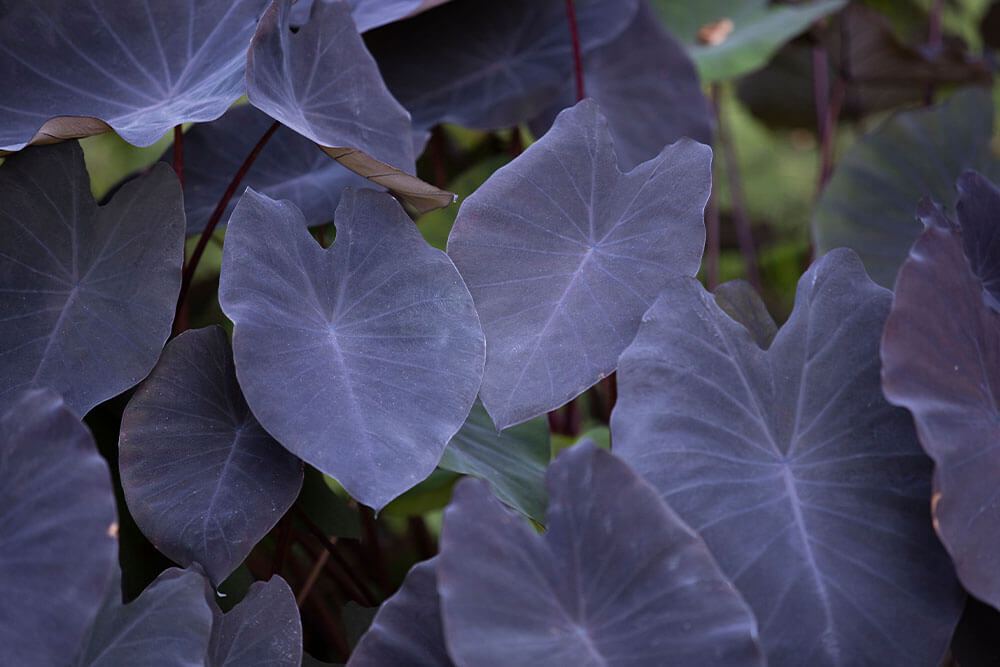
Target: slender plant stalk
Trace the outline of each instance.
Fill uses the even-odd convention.
[[[182,125],[179,124],[174,127],[173,136],[173,168],[180,182],[182,189],[184,181],[183,176],[183,132]]]
[[[938,51],[941,49],[943,40],[942,27],[942,17],[945,6],[944,0],[934,0],[929,15],[928,38],[928,46],[933,58],[936,57]],[[927,107],[933,104],[935,89],[934,83],[929,83],[926,90],[924,102]]]
[[[378,599],[360,578],[356,574],[339,552],[336,546],[308,516],[302,509],[293,504],[293,510],[296,515],[331,557],[333,562],[329,568],[331,572],[338,571],[335,577],[356,601],[367,606],[378,606]]]
[[[319,556],[305,580],[299,592],[296,596],[296,605],[301,609],[303,603],[310,593],[329,559],[329,552],[324,550]]]
[[[291,545],[291,523],[289,514],[286,513],[279,521],[276,529],[277,541],[274,555],[271,566],[271,575],[280,575],[284,569],[285,561]]]
[[[565,0],[566,14],[570,29],[574,63],[575,82],[577,95],[577,102],[585,98],[585,91],[583,75],[583,67],[578,26],[575,13],[574,0]]]
[[[178,312],[185,303],[195,271],[211,236],[222,215],[243,179],[265,145],[280,125],[279,121],[275,121],[256,144],[234,176],[207,223],[196,247],[184,269],[178,303]]]
[[[391,587],[385,560],[380,547],[376,520],[372,510],[359,504],[358,509],[361,518],[364,535],[363,543],[368,553],[369,560],[374,570],[375,578],[384,595],[388,595]]]

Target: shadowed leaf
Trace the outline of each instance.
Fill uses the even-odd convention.
[[[268,582],[254,581],[244,599],[224,615],[214,600],[215,593],[207,585],[205,593],[214,618],[208,652],[207,667],[283,667],[299,667],[302,661],[302,628],[295,597],[285,580],[275,575]]]

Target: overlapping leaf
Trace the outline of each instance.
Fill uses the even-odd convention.
[[[411,568],[399,590],[383,603],[369,629],[363,636],[352,654],[348,663],[349,667],[380,667],[384,665],[422,665],[446,667],[453,664],[445,648],[436,575],[437,557],[420,563]]]
[[[6,95],[0,107],[5,119],[0,129],[0,152],[18,150],[28,143],[100,133],[110,127],[130,143],[148,147],[176,124],[217,119],[243,92],[246,51],[259,16],[267,5],[266,0],[179,0],[161,4],[144,0],[98,0],[68,4],[59,0],[3,0],[0,6],[0,78],[8,91],[17,91],[17,95]]]
[[[544,525],[546,498],[544,483],[544,474],[550,458],[549,427],[546,419],[542,416],[498,434],[483,406],[477,402],[463,426],[449,443],[439,463],[441,468],[486,479],[497,498],[539,523]]]
[[[618,355],[633,338],[641,316],[672,274],[692,275],[697,271],[704,243],[703,212],[710,188],[710,148],[686,139],[664,149],[657,157],[624,174],[619,169],[605,120],[594,101],[586,100],[559,115],[552,129],[511,163],[493,174],[487,182],[463,203],[448,242],[448,251],[473,293],[487,339],[487,365],[480,397],[499,429],[516,424],[561,405],[616,369]]]
[[[247,95],[251,104],[319,145],[332,157],[346,167],[395,192],[422,211],[448,205],[454,199],[451,195],[416,178],[409,115],[389,93],[376,65],[357,32],[351,18],[349,5],[343,0],[314,3],[310,20],[295,33],[291,32],[289,22],[290,0],[275,0],[261,19],[247,61]]]
[[[118,580],[113,582],[99,614],[81,651],[73,663],[73,667],[112,667],[149,664],[152,657],[169,655],[171,665],[187,667],[202,667],[205,663],[212,627],[212,611],[204,596],[204,577],[196,571],[170,568],[157,577],[137,598],[128,604],[122,604],[121,592]]]
[[[696,280],[675,277],[647,313],[637,336],[620,360],[618,401],[612,419],[613,449],[648,479],[684,520],[704,538],[718,562],[755,611],[770,665],[937,665],[961,611],[962,597],[951,567],[926,518],[931,494],[931,462],[923,455],[907,413],[886,403],[880,389],[878,343],[892,294],[871,282],[853,252],[838,249],[821,258],[800,280],[793,314],[765,352],[743,326],[728,317]]]
[[[961,232],[926,200],[920,210],[927,226],[900,270],[892,308],[882,340],[883,384],[888,399],[912,411],[924,449],[936,462],[934,515],[935,527],[953,559],[961,581],[972,594],[1000,609],[1000,583],[996,575],[1000,559],[996,537],[1000,528],[996,481],[1000,475],[1000,428],[996,395],[1000,395],[1000,315],[987,303],[994,300],[974,271],[963,250],[963,239],[970,256],[983,260],[989,251],[985,232],[995,233],[999,209],[995,208],[994,191],[985,200],[977,178],[971,175],[963,177],[960,204],[963,218]]]
[[[467,417],[480,382],[485,355],[482,333],[471,297],[447,255],[428,246],[397,202],[388,195],[367,190],[345,191],[336,213],[337,239],[326,251],[309,236],[300,212],[287,202],[275,202],[248,189],[233,215],[225,244],[220,285],[220,304],[235,324],[233,343],[237,375],[247,400],[259,422],[287,448],[337,480],[358,500],[377,509],[431,473],[448,442]]]
[[[22,394],[0,419],[0,599],[0,651],[4,662],[14,665],[65,664],[75,655],[109,588],[117,557],[117,518],[109,468],[98,452],[91,435],[52,390],[37,390]]]
[[[446,509],[437,572],[446,645],[458,665],[651,665],[656,664],[763,665],[752,613],[721,572],[702,541],[659,498],[655,490],[619,460],[588,441],[565,451],[550,465],[546,478],[549,492],[548,532],[542,537],[493,499],[482,482],[464,479],[455,489],[452,504]]]
[[[196,562],[204,568],[214,585],[218,585],[232,572],[294,502],[303,481],[302,463],[270,437],[251,414],[237,383],[229,341],[221,327],[185,331],[167,345],[156,368],[131,399],[123,415],[119,445],[119,463],[123,488],[130,512],[147,538],[172,560],[186,567]]]
[[[108,205],[99,208],[93,200],[81,150],[75,141],[57,146],[36,147],[8,158],[0,170],[0,347],[0,406],[5,405],[19,392],[30,387],[50,387],[62,393],[68,407],[81,416],[97,404],[136,384],[152,369],[169,334],[180,284],[183,258],[184,221],[180,190],[175,174],[165,165],[156,166],[146,175],[123,186]]]
[[[251,667],[255,666],[280,667],[299,667],[302,662],[302,627],[294,594],[283,578],[275,576],[266,582],[258,581],[253,583],[246,595],[233,609],[223,614],[213,598],[215,594],[211,588],[206,587],[207,602],[212,611],[213,621],[206,663],[207,667]]]
[[[950,209],[955,200],[954,183],[966,169],[976,169],[990,175],[1000,172],[990,150],[993,110],[988,91],[971,87],[956,94],[942,106],[899,112],[855,144],[843,157],[826,186],[813,213],[812,223],[817,249],[822,252],[841,246],[851,247],[860,254],[873,280],[891,288],[900,265],[922,228],[914,218],[914,208],[920,197],[929,196]]]
[[[966,171],[958,180],[957,188],[960,195],[956,205],[956,215],[962,231],[963,249],[973,272],[982,284],[984,297],[994,310],[1000,311],[1000,224],[1000,189],[979,173]]]
[[[444,3],[449,0],[349,0],[352,16],[359,32],[364,32],[373,28],[393,22]],[[313,2],[313,0],[298,0],[292,5],[291,22],[293,26],[300,26],[307,22]]]
[[[270,138],[242,181],[240,188],[249,187],[272,198],[292,200],[302,211],[309,226],[330,223],[343,187],[363,187],[370,182],[331,159],[311,141],[283,125]],[[211,123],[195,125],[184,136],[184,202],[188,235],[201,233],[230,182],[256,143],[273,123],[273,119],[251,106],[245,105],[231,110],[218,120]],[[235,197],[222,215],[220,227],[227,221],[236,203]],[[172,147],[160,160],[172,161]]]
[[[489,0],[460,0],[368,34],[365,38],[394,96],[411,112],[415,128],[426,128],[445,121],[476,128],[489,129],[514,126],[536,116],[559,95],[572,73],[573,53],[564,0],[510,0],[502,3]],[[575,5],[583,49],[589,50],[609,41],[625,30],[636,10],[637,0],[582,0]]]

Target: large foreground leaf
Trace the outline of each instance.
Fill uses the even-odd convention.
[[[0,600],[0,654],[8,665],[65,665],[75,654],[109,587],[117,558],[117,518],[109,468],[98,452],[90,433],[66,407],[59,396],[50,390],[36,390],[21,395],[10,410],[0,418]]]
[[[216,587],[230,574],[285,513],[297,496],[303,479],[302,463],[265,433],[251,413],[237,383],[229,341],[221,327],[185,331],[167,345],[156,368],[131,399],[123,414],[119,447],[119,463],[123,488],[130,512],[145,535],[161,551],[182,566],[200,563]]]
[[[59,0],[1,0],[0,9],[0,81],[17,95],[6,95],[0,105],[5,120],[0,126],[0,152],[18,150],[30,142],[49,142],[56,138],[79,137],[104,131],[110,126],[128,142],[142,146],[151,145],[176,124],[217,119],[243,92],[246,51],[259,16],[267,4],[265,0],[175,0],[163,3],[144,0],[97,0],[69,3]]]
[[[302,660],[302,626],[294,595],[287,582],[278,575],[265,582],[253,582],[244,598],[228,612],[223,614],[213,598],[215,593],[206,586],[207,601],[212,611],[213,621],[208,653],[207,667],[300,667]]]
[[[877,129],[854,144],[838,165],[817,203],[812,220],[814,239],[820,253],[843,245],[857,251],[874,280],[887,287],[892,287],[898,269],[922,227],[914,218],[915,203],[924,196],[929,196],[950,210],[955,199],[954,182],[966,169],[977,169],[991,175],[1000,171],[990,149],[993,113],[989,92],[980,88],[970,88],[956,94],[942,106],[901,112],[891,117]]]
[[[963,585],[977,597],[1000,609],[1000,579],[996,576],[1000,565],[1000,508],[997,503],[1000,474],[1000,425],[997,420],[1000,385],[1000,315],[988,305],[982,281],[975,275],[963,251],[963,237],[968,246],[983,240],[975,226],[986,225],[995,230],[1000,208],[986,208],[979,192],[963,179],[966,190],[959,201],[964,213],[961,232],[926,201],[921,210],[927,226],[900,270],[892,310],[887,322],[882,343],[883,383],[888,399],[912,411],[923,446],[936,463],[934,515],[936,529],[952,557]],[[990,217],[969,219],[972,208]],[[987,248],[979,246],[973,256],[982,254]]]
[[[616,369],[618,355],[632,339],[641,317],[671,274],[694,275],[698,268],[705,239],[703,212],[710,188],[710,149],[687,139],[664,149],[658,156],[626,173],[620,172],[606,123],[595,102],[587,100],[560,114],[551,130],[511,163],[495,172],[490,179],[462,204],[448,243],[448,251],[472,291],[487,339],[487,366],[480,397],[499,429],[520,422],[563,404]]]
[[[165,165],[157,165],[150,173],[123,186],[108,205],[98,208],[92,196],[82,153],[76,141],[54,146],[36,147],[8,158],[0,170],[0,376],[0,410],[19,392],[30,387],[50,387],[62,393],[68,407],[81,417],[97,404],[138,383],[152,369],[169,334],[180,284],[183,258],[184,221],[180,190],[175,174]]]
[[[447,653],[444,642],[436,573],[437,557],[414,565],[409,572],[399,590],[382,604],[369,629],[363,636],[352,654],[348,663],[349,667],[381,667],[387,665],[421,665],[446,667],[453,664]]]
[[[742,325],[729,318],[696,280],[675,277],[646,315],[637,336],[620,360],[618,401],[612,419],[613,449],[655,485],[680,516],[702,535],[722,568],[746,598],[759,620],[762,639],[770,665],[938,665],[961,611],[962,594],[928,520],[931,467],[919,446],[908,413],[886,403],[880,389],[878,343],[892,294],[871,282],[853,252],[837,249],[821,259],[800,279],[794,312],[765,351]]]
[[[458,665],[652,665],[656,664],[763,665],[752,614],[713,560],[703,542],[660,500],[656,491],[618,459],[588,441],[561,453],[549,468],[546,478],[550,497],[547,534],[539,537],[523,520],[501,507],[481,481],[460,481],[445,514],[437,573],[446,644]]]
[[[357,32],[351,18],[349,5],[342,0],[315,3],[309,21],[295,33],[291,33],[289,18],[290,0],[275,0],[260,22],[247,62],[247,95],[251,104],[316,143],[344,166],[395,192],[422,211],[448,205],[453,201],[453,196],[416,178],[409,114],[389,93],[376,65]]]
[[[426,244],[410,219],[391,196],[369,190],[345,191],[336,213],[337,238],[326,251],[310,237],[300,212],[287,202],[275,202],[248,189],[233,215],[225,242],[219,303],[235,324],[233,344],[238,378],[251,408],[264,427],[288,449],[337,480],[358,500],[377,509],[430,474],[448,442],[468,415],[480,383],[484,356],[483,337],[471,297],[448,256]]]

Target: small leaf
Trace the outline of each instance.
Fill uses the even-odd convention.
[[[79,144],[75,142],[34,148],[7,158],[0,171],[0,313],[0,409],[25,388],[50,387],[62,393],[67,406],[80,417],[99,403],[137,384],[152,369],[171,330],[180,283],[183,259],[184,219],[180,187],[176,177],[167,165],[156,165],[148,174],[124,185],[107,206],[98,207],[94,201]]]
[[[35,390],[20,395],[9,412],[0,417],[0,600],[0,652],[6,665],[64,665],[75,655],[110,586],[117,556],[117,516],[109,468],[98,452],[91,435],[52,390]]]
[[[300,212],[288,202],[276,202],[249,189],[233,213],[225,244],[219,295],[223,310],[234,322],[234,352],[238,377],[248,403],[261,424],[287,448],[342,484],[354,498],[377,509],[432,473],[446,445],[468,415],[480,383],[484,356],[484,342],[472,298],[447,255],[428,246],[397,202],[388,195],[366,190],[344,192],[336,213],[337,238],[326,251],[309,236]]]
[[[487,365],[480,397],[498,428],[502,429],[558,407],[616,369],[619,354],[631,340],[641,317],[671,274],[695,275],[704,244],[703,212],[710,188],[710,148],[685,139],[663,150],[658,156],[625,174],[619,171],[605,120],[594,101],[586,100],[560,114],[553,128],[515,160],[497,172],[461,206],[447,249],[473,294],[487,339]]]
[[[207,602],[212,611],[213,622],[208,651],[207,667],[251,667],[255,666],[282,667],[299,667],[302,661],[302,627],[294,594],[286,582],[279,576],[273,576],[268,582],[258,581],[252,584],[244,599],[224,615],[215,603],[213,590],[206,586]]]
[[[550,466],[546,478],[549,492],[548,533],[539,537],[523,520],[502,508],[479,480],[462,480],[455,489],[452,503],[445,511],[437,569],[438,585],[447,649],[458,665],[763,665],[756,639],[756,624],[749,609],[717,567],[704,543],[660,500],[656,491],[617,458],[587,442],[563,452]]]
[[[252,416],[237,382],[229,342],[221,327],[185,331],[167,345],[156,368],[129,401],[123,414],[119,447],[119,463],[126,502],[140,529],[159,550],[181,565],[201,564],[216,587],[231,573],[286,512],[298,495],[303,476],[301,462],[271,438]]]

